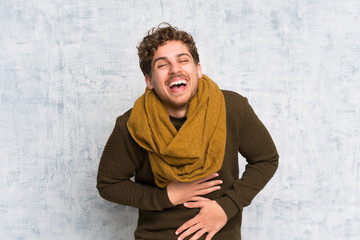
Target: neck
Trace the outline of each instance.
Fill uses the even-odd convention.
[[[188,106],[185,107],[180,109],[173,109],[167,108],[169,115],[175,118],[183,118],[187,116],[187,114]]]

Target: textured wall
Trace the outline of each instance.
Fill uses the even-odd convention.
[[[105,143],[114,125],[116,117],[128,109],[145,88],[144,80],[139,68],[135,47],[149,28],[165,20],[192,33],[198,45],[203,71],[215,80],[222,88],[231,89],[246,96],[273,136],[281,156],[278,172],[267,186],[245,210],[242,230],[244,239],[276,240],[283,239],[329,239],[356,240],[360,234],[360,6],[359,0],[290,0],[286,1],[192,0],[178,1],[100,0],[2,0],[0,6],[0,239],[132,239],[137,217],[136,209],[107,202],[100,198],[95,187],[98,162]]]

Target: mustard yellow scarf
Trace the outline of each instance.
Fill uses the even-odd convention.
[[[190,182],[207,176],[220,170],[223,160],[225,150],[226,136],[226,118],[225,101],[222,93],[218,86],[207,76],[203,75],[199,80],[198,92],[189,103],[187,115],[187,119],[178,132],[171,122],[168,112],[165,106],[159,99],[153,90],[146,89],[144,94],[135,101],[127,126],[134,140],[142,147],[148,151],[151,166],[154,176],[156,184],[162,188],[166,187],[170,181],[174,180],[182,182]]]

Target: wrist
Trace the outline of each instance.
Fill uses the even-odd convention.
[[[171,189],[170,187],[169,189],[169,185],[165,188],[168,200],[172,205],[173,206],[175,206],[180,204],[182,203],[178,203],[178,199],[177,201],[174,193]]]
[[[225,213],[228,219],[232,218],[234,216],[240,211],[238,207],[230,197],[226,196],[224,197],[216,200],[217,204],[218,203]]]

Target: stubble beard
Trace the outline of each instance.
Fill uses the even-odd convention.
[[[190,95],[191,96],[180,96],[180,98],[185,98],[183,99],[179,99],[177,100],[178,97],[174,97],[169,99],[169,102],[172,108],[175,109],[182,109],[186,108],[189,104],[192,98],[195,96],[196,92],[195,90],[195,93],[191,92]],[[190,82],[190,77],[188,74],[184,73],[177,73],[179,74],[174,74],[169,77],[166,82],[170,82],[171,81],[175,78],[177,77],[186,79],[188,83],[187,82],[188,86],[186,87],[190,88],[189,84],[193,84],[191,83]]]

